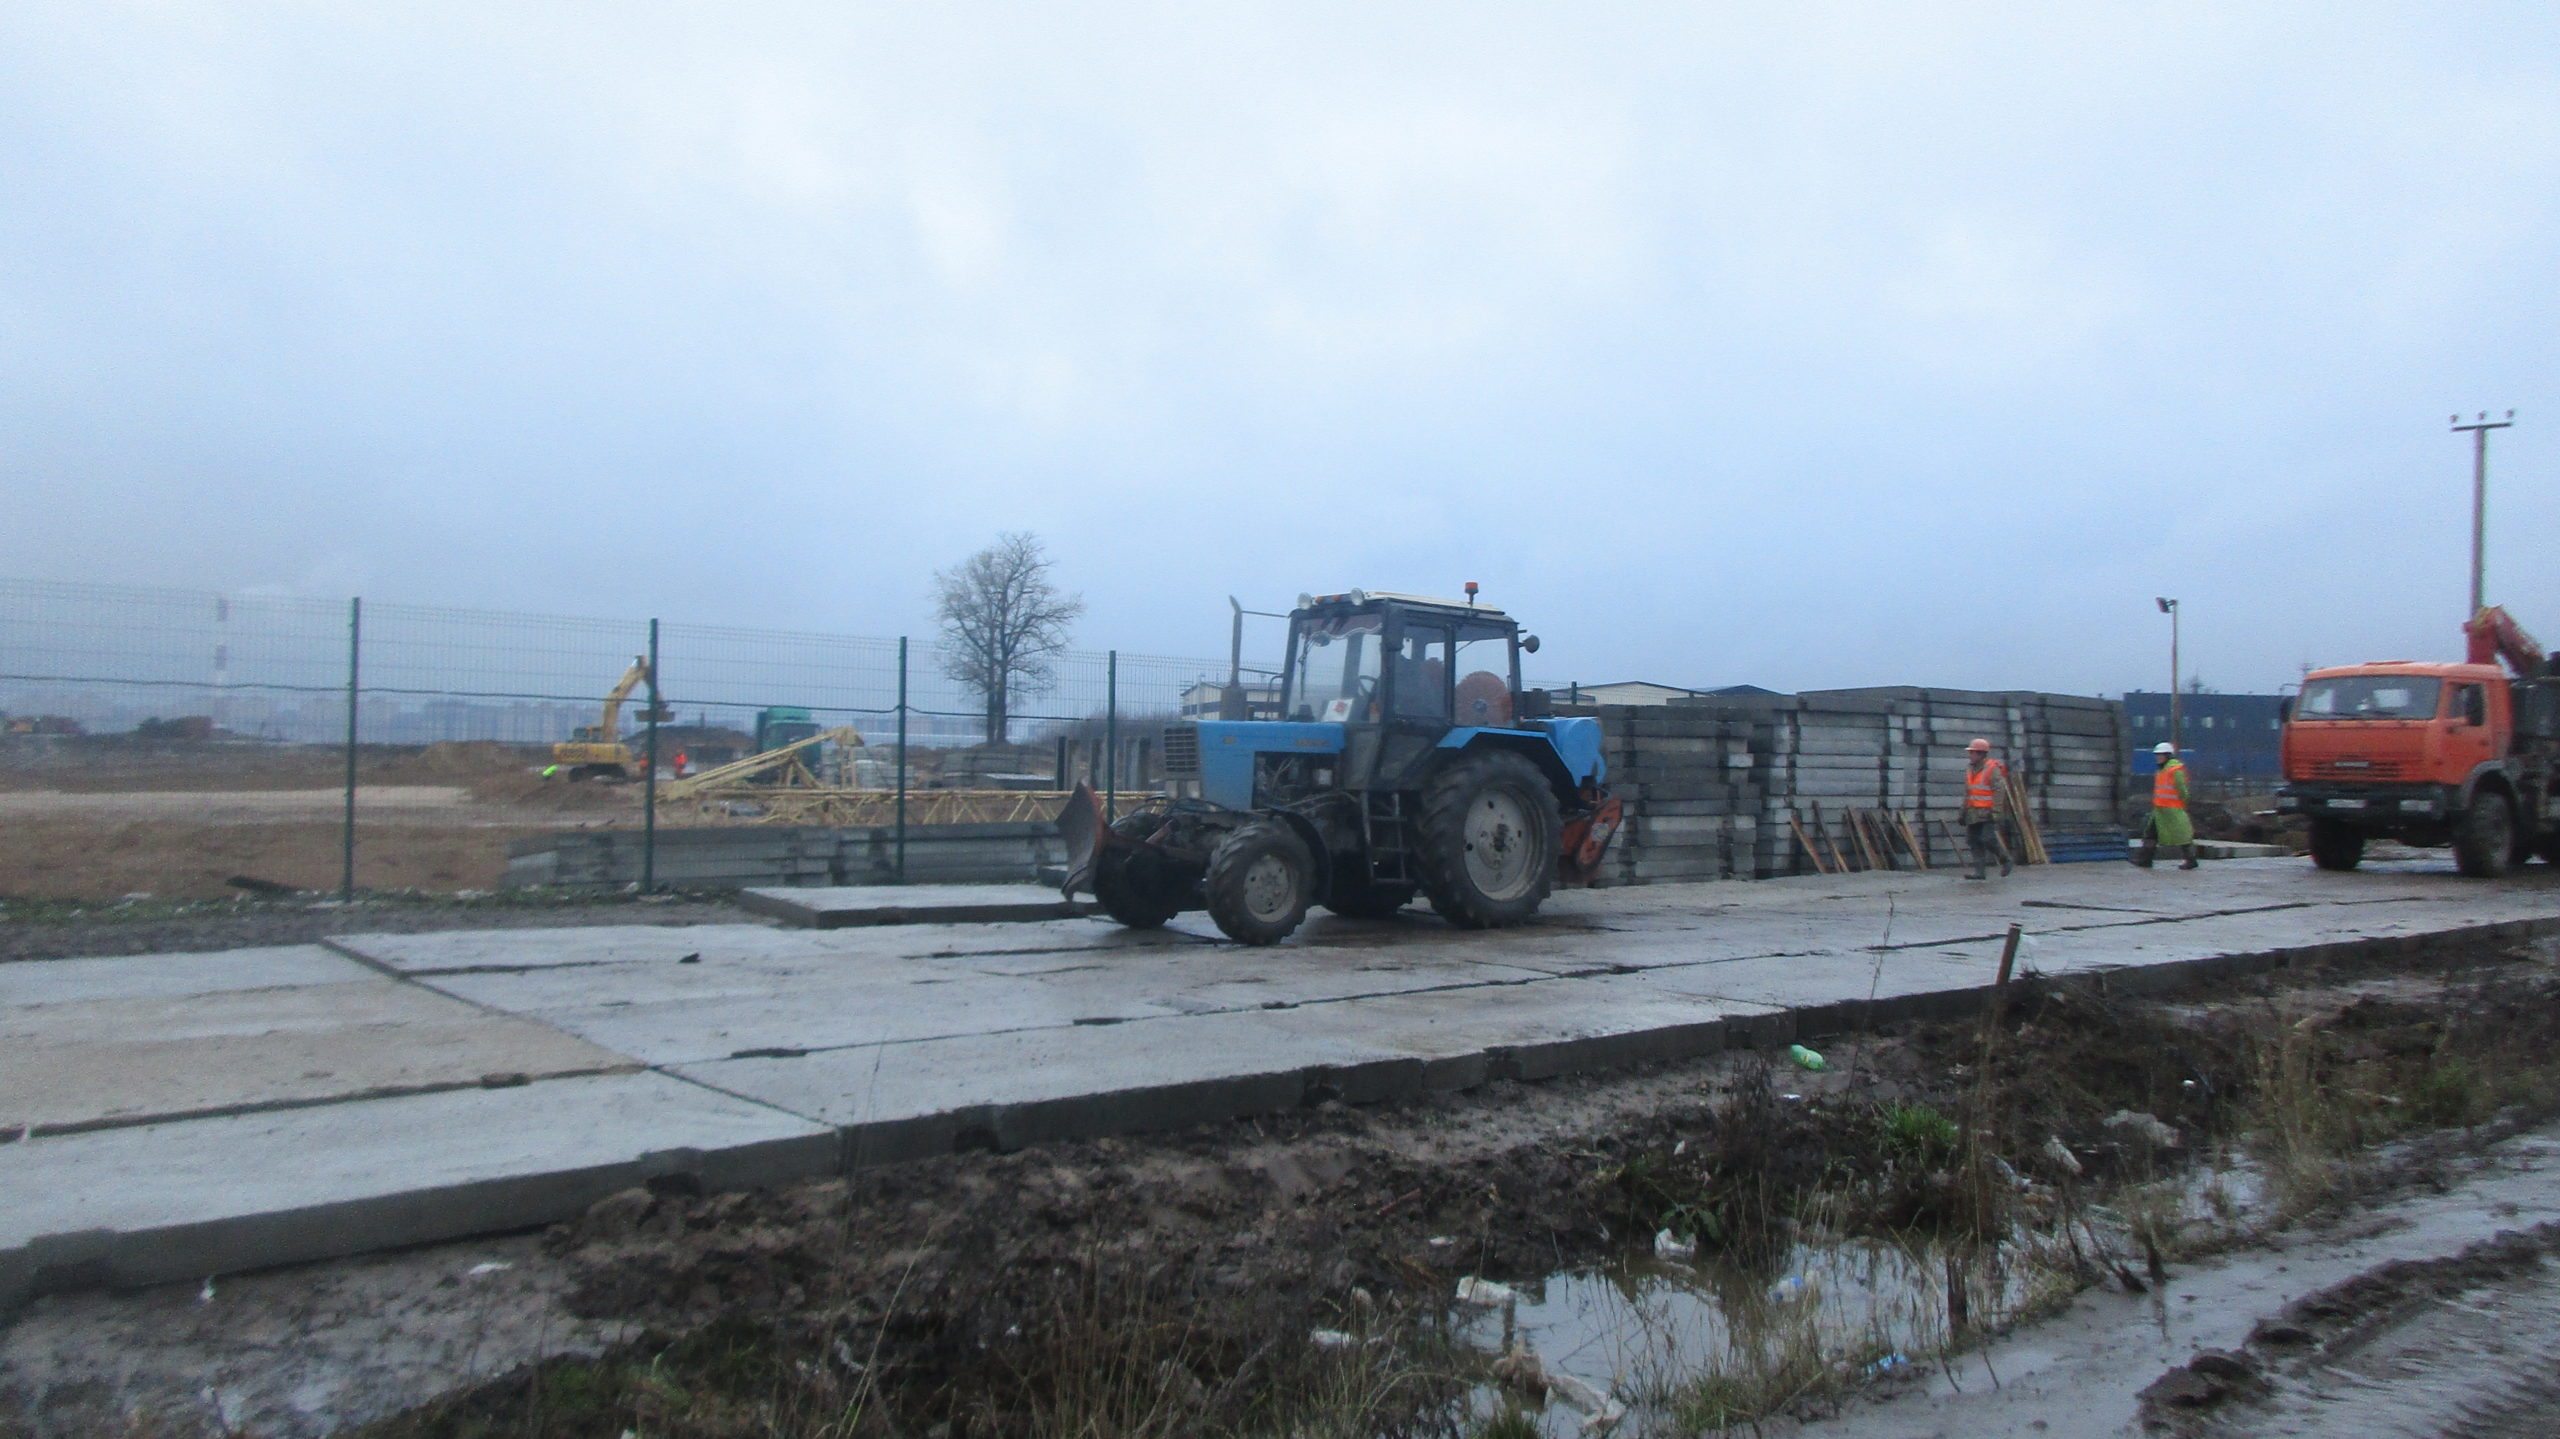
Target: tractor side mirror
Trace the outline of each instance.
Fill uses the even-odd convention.
[[[1520,643],[1522,650],[1533,655],[1539,651],[1541,643],[1537,635],[1532,634],[1522,636]]]
[[[2466,724],[2473,726],[2486,725],[2485,691],[2481,686],[2465,686],[2461,693],[2463,718]]]
[[[2279,724],[2289,722],[2292,714],[2294,701],[2290,695],[2279,699],[2278,716]]]

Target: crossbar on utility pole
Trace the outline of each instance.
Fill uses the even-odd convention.
[[[2476,618],[2485,606],[2485,499],[2486,443],[2488,431],[2513,426],[2515,412],[2509,409],[2502,421],[2489,421],[2486,412],[2480,412],[2475,422],[2464,424],[2457,413],[2451,417],[2452,432],[2471,432],[2474,437],[2474,472],[2471,563],[2470,607],[2466,619]]]

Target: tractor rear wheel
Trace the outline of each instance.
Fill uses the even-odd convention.
[[[2512,806],[2504,794],[2485,789],[2475,794],[2469,808],[2455,819],[2453,845],[2458,870],[2467,877],[2496,878],[2506,874],[2514,844],[2515,825]]]
[[[2365,845],[2365,837],[2361,831],[2341,821],[2313,818],[2309,828],[2309,849],[2315,864],[2322,869],[2337,871],[2351,871],[2359,866]]]
[[[1131,929],[1158,929],[1181,912],[1190,896],[1191,883],[1163,856],[1150,850],[1110,847],[1096,858],[1091,884],[1096,900],[1113,920]],[[1162,824],[1160,815],[1139,815],[1126,817],[1112,828],[1125,838],[1142,841]]]
[[[1415,887],[1407,884],[1361,882],[1346,885],[1338,880],[1324,906],[1337,915],[1360,919],[1383,919],[1391,917],[1412,901],[1416,893]]]
[[[1305,843],[1286,822],[1267,820],[1248,824],[1229,833],[1211,853],[1204,885],[1206,904],[1212,919],[1229,938],[1248,945],[1270,945],[1286,937],[1302,923],[1314,888],[1315,862]]]
[[[1559,803],[1544,775],[1527,758],[1507,751],[1479,749],[1454,759],[1423,783],[1418,809],[1413,859],[1433,908],[1452,924],[1466,929],[1517,924],[1534,914],[1556,881],[1562,824]]]

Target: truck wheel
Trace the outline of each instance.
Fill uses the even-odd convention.
[[[2475,795],[2469,808],[2455,820],[2453,846],[2458,869],[2465,876],[2477,878],[2498,878],[2507,873],[2514,842],[2513,810],[2505,794],[2484,790]]]
[[[1096,900],[1113,920],[1132,929],[1157,929],[1181,912],[1190,896],[1191,884],[1161,855],[1152,851],[1111,848],[1097,857],[1091,883]],[[1160,816],[1132,816],[1114,827],[1128,837],[1142,839],[1160,824]]]
[[[1414,860],[1433,908],[1449,922],[1465,929],[1513,925],[1533,915],[1550,891],[1556,878],[1562,823],[1558,802],[1544,775],[1526,758],[1506,751],[1481,749],[1461,756],[1425,781],[1420,796]]]
[[[1260,821],[1232,831],[1211,853],[1204,888],[1208,912],[1223,933],[1242,944],[1259,945],[1275,944],[1295,930],[1304,919],[1313,887],[1314,861],[1302,839],[1283,821]]]
[[[1337,884],[1324,907],[1337,915],[1360,919],[1384,919],[1393,916],[1415,897],[1416,891],[1412,885],[1366,883],[1355,885]]]
[[[2334,820],[2315,818],[2310,821],[2309,842],[2311,856],[2319,868],[2335,871],[2352,871],[2360,864],[2365,844],[2365,836],[2353,826]]]

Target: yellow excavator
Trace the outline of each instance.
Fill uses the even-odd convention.
[[[641,777],[646,760],[620,737],[620,715],[625,702],[635,689],[648,681],[649,673],[645,657],[637,657],[604,699],[599,724],[574,728],[570,739],[553,745],[551,766],[543,772],[547,775],[565,772],[569,779],[631,780]],[[665,714],[644,714],[643,718],[664,722]]]

